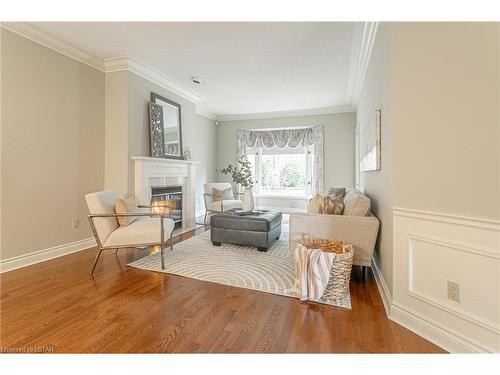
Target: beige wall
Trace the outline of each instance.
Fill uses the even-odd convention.
[[[2,30],[1,79],[2,130],[1,149],[2,252],[1,260],[92,237],[86,218],[87,211],[83,194],[102,189],[104,185],[104,74],[96,70],[5,30]],[[80,218],[80,228],[72,229],[72,218]]]
[[[129,127],[128,114],[128,71],[109,73],[105,75],[105,175],[105,189],[126,193],[128,190],[128,175],[129,171],[128,154],[129,134],[128,125]]]
[[[500,219],[500,182],[499,69],[499,25],[490,23],[381,23],[358,107],[358,123],[365,124],[376,109],[382,109],[381,145],[382,149],[381,171],[360,173],[360,187],[372,200],[374,213],[382,220],[377,251],[380,268],[389,288],[393,287],[393,248],[392,207],[490,219]]]
[[[196,210],[199,214],[204,209],[203,196],[203,184],[215,179],[216,145],[216,129],[215,122],[196,113],[195,104],[179,96],[160,86],[133,73],[128,73],[128,109],[129,131],[129,147],[128,154],[129,166],[128,189],[132,194],[134,187],[134,175],[133,164],[130,160],[130,156],[150,156],[150,133],[148,105],[152,91],[181,105],[182,137],[183,149],[189,148],[192,155],[192,160],[200,162],[196,172]]]
[[[248,129],[292,127],[324,125],[325,132],[324,149],[325,173],[325,190],[332,186],[341,187],[354,187],[354,157],[355,113],[340,113],[334,114],[263,119],[231,121],[220,121],[217,126],[217,168],[221,168],[236,161],[236,131],[241,128]],[[229,181],[228,176],[219,175],[218,179],[222,181]]]
[[[458,215],[492,219],[500,219],[499,148],[499,122],[498,101],[499,96],[498,23],[399,23],[394,25],[393,71],[394,91],[393,103],[394,125],[394,184],[394,205],[398,207],[426,210]]]
[[[392,216],[393,196],[393,137],[392,100],[392,96],[391,25],[381,23],[373,50],[358,107],[357,118],[358,124],[364,125],[369,122],[375,110],[381,109],[381,170],[360,173],[360,189],[371,199],[373,212],[379,218],[381,222],[378,240],[376,247],[377,261],[386,282],[392,290],[393,228]]]

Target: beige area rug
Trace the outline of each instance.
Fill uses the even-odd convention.
[[[166,251],[166,270],[161,269],[159,253],[147,256],[129,264],[129,266],[145,270],[172,274],[195,279],[291,297],[289,290],[294,286],[294,261],[293,256],[288,247],[288,227],[285,222],[282,234],[279,240],[275,242],[267,252],[259,252],[255,247],[225,244],[219,247],[211,246],[209,230],[175,245],[173,251]],[[319,302],[345,308],[351,308],[350,296],[348,293],[340,304],[322,301]]]

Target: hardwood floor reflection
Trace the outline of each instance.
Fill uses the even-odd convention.
[[[443,352],[440,348],[387,319],[373,276],[370,272],[364,282],[359,267],[354,267],[351,288],[352,310],[304,302],[286,297],[195,280],[177,276],[134,269],[125,265],[148,254],[148,250],[121,250],[116,257],[113,251],[104,252],[92,278],[88,274],[96,249],[90,249],[21,269],[5,273],[0,276],[1,294],[0,304],[1,324],[0,346],[5,349],[41,346],[52,346],[56,353],[188,353],[196,352],[261,353],[307,352],[342,353],[422,353]],[[175,237],[175,242],[184,241],[196,233],[188,232]]]

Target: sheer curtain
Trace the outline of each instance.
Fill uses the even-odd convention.
[[[261,130],[238,129],[237,134],[237,158],[247,154],[247,150],[259,147],[270,149],[276,147],[280,149],[287,147],[293,148],[304,147],[310,147],[314,158],[313,183],[313,194],[320,194],[324,192],[324,160],[323,156],[324,150],[324,128],[322,124],[314,127],[295,129]]]

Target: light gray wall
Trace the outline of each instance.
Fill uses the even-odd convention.
[[[196,178],[196,210],[199,214],[204,208],[203,197],[203,184],[215,180],[216,158],[216,127],[215,122],[196,113],[195,104],[140,76],[133,73],[128,73],[128,114],[129,130],[128,142],[129,146],[128,153],[129,166],[128,183],[128,190],[131,194],[134,189],[134,176],[133,165],[130,156],[150,156],[150,134],[148,104],[151,92],[158,94],[181,105],[182,136],[183,148],[189,147],[192,155],[192,160],[202,163],[197,167]]]
[[[376,249],[378,264],[388,286],[392,291],[393,267],[393,222],[392,217],[393,195],[393,133],[392,104],[391,97],[392,93],[391,46],[391,24],[381,24],[373,50],[358,106],[357,119],[358,124],[364,125],[369,122],[376,109],[381,109],[381,167],[380,171],[360,172],[360,188],[371,200],[373,213],[380,219],[381,223]]]
[[[92,237],[86,216],[88,212],[84,199],[86,193],[102,190],[104,186],[104,74],[94,69],[8,31],[2,30],[1,79],[1,124],[2,128],[1,149],[1,184],[2,217],[1,260]],[[72,218],[80,219],[80,228],[72,229]]]
[[[355,128],[355,113],[332,114],[262,119],[230,121],[220,121],[217,126],[217,168],[221,168],[236,161],[236,133],[238,129],[257,129],[272,128],[314,126],[323,124],[325,131],[324,149],[325,171],[325,190],[332,186],[341,187],[354,187],[354,150]],[[218,175],[218,180],[223,181],[230,181],[229,176]]]

